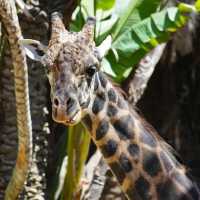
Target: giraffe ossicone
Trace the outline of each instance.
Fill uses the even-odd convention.
[[[47,50],[42,59],[43,64],[48,68],[48,76],[51,87],[52,115],[55,121],[68,125],[73,125],[81,121],[89,131],[93,140],[102,153],[107,163],[116,177],[123,191],[129,199],[140,200],[196,200],[200,199],[200,194],[198,189],[194,182],[187,176],[186,171],[182,165],[178,163],[173,155],[165,143],[156,133],[137,113],[128,103],[120,93],[100,70],[102,52],[100,56],[93,40],[94,20],[89,20],[80,32],[74,33],[65,30],[59,15],[54,14],[53,19],[52,36]],[[67,38],[60,40],[62,30]]]

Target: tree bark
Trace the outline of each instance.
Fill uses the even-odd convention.
[[[30,113],[29,97],[28,78],[28,72],[25,54],[21,45],[20,44],[20,40],[22,37],[21,30],[18,19],[15,4],[15,2],[11,0],[6,1],[2,0],[0,2],[0,12],[1,20],[4,26],[8,36],[9,45],[12,58],[14,77],[14,85],[16,105],[17,128],[18,136],[18,150],[16,162],[13,172],[5,193],[5,200],[17,199],[19,194],[22,189],[27,176],[29,166],[31,161],[32,153],[32,125]]]

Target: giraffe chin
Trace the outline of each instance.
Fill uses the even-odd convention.
[[[68,119],[63,123],[68,126],[73,126],[77,124],[81,121],[81,112],[80,111],[78,112],[71,118]]]
[[[68,126],[72,126],[78,124],[81,120],[81,111],[79,110],[72,115],[74,116],[66,116],[63,112],[62,114],[60,113],[58,114],[57,112],[53,112],[56,110],[53,110],[52,115],[53,120],[59,123],[61,123]]]

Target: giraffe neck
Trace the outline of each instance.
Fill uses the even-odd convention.
[[[102,153],[106,161],[110,167],[113,173],[116,177],[122,189],[129,199],[144,200],[150,199],[157,200],[169,200],[188,199],[195,200],[200,198],[200,195],[190,179],[186,176],[184,168],[178,163],[168,149],[166,144],[159,138],[128,104],[121,94],[115,89],[102,73],[98,73],[95,77],[94,92],[93,97],[88,107],[87,113],[83,119],[83,122],[91,134],[93,140]]]

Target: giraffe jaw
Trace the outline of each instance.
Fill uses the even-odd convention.
[[[52,109],[52,116],[53,120],[59,123],[61,123],[68,126],[73,126],[77,124],[81,121],[81,110],[78,110],[73,114],[71,116],[67,116],[63,110],[59,112],[58,110]]]
[[[64,124],[68,126],[73,126],[77,124],[81,121],[81,111],[78,111],[73,117],[66,120]]]

